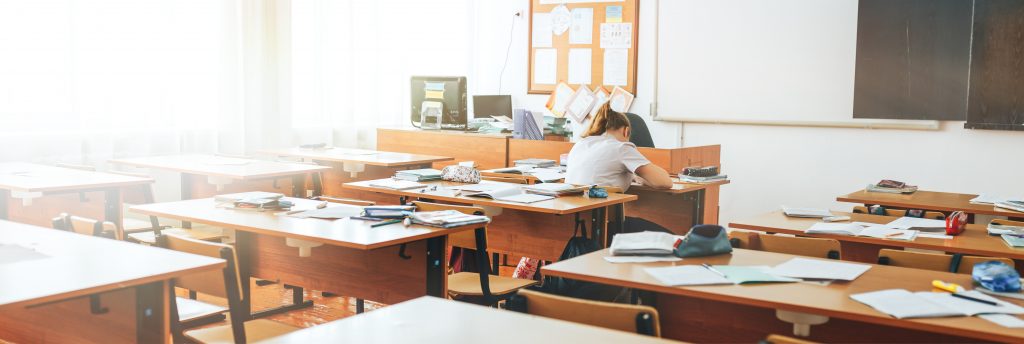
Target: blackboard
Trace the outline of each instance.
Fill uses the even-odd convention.
[[[977,129],[1024,130],[1024,1],[1016,0],[977,0],[975,4],[974,23],[970,83],[966,128]]]

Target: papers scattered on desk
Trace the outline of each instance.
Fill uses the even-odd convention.
[[[551,183],[560,181],[565,178],[565,173],[561,172],[551,172],[543,171],[539,172],[535,171],[529,173],[534,177],[535,177],[539,180],[544,183]]]
[[[682,260],[681,258],[669,255],[670,256],[607,256],[603,257],[607,262],[614,263],[639,263],[662,262],[677,262]]]
[[[944,220],[940,220],[909,217],[901,217],[886,224],[887,227],[902,229],[916,229],[924,231],[930,231],[945,230],[946,224]]]
[[[862,223],[816,223],[804,232],[808,234],[825,234],[855,236],[871,237],[883,239],[913,241],[918,235],[920,231],[892,228],[878,224],[869,224],[863,227]]]
[[[235,202],[247,199],[261,199],[276,200],[285,196],[280,193],[265,192],[259,191],[253,191],[251,192],[247,192],[237,193],[218,195],[214,197],[215,202],[222,203]]]
[[[899,319],[910,318],[924,318],[962,316],[971,316],[979,314],[1024,314],[1024,309],[1011,303],[1000,300],[976,291],[970,291],[958,293],[965,296],[997,303],[995,306],[956,297],[946,292],[919,292],[913,293],[903,289],[890,289],[873,292],[850,295],[851,299],[855,300]]]
[[[446,228],[450,228],[468,225],[472,224],[485,223],[489,222],[489,218],[482,215],[471,215],[462,213],[455,210],[442,210],[444,211],[420,212],[411,213],[410,217],[413,223],[430,226]]]
[[[50,257],[31,248],[30,248],[14,244],[8,244],[0,243],[0,265],[25,261],[40,259]]]
[[[647,255],[654,255],[669,256],[673,254],[675,243],[683,237],[661,232],[646,231],[635,233],[626,233],[615,235],[609,248],[610,253],[614,256]]]
[[[1005,200],[1007,201],[998,202],[994,204],[996,208],[1008,209],[1019,212],[1024,212],[1024,201],[1018,200]]]
[[[1024,197],[1007,197],[995,195],[986,194],[982,194],[969,201],[970,203],[975,204],[986,204],[993,205],[1000,202],[1004,202],[1014,200],[1024,200]]]
[[[423,188],[427,186],[417,182],[404,180],[400,180],[388,178],[389,179],[382,179],[373,181],[369,183],[370,186],[386,188],[398,190],[407,190],[412,189]]]
[[[782,206],[782,210],[785,215],[790,217],[811,218],[821,218],[833,216],[830,211],[826,209],[806,208],[801,208]]]
[[[525,186],[522,188],[525,192],[542,195],[553,196],[560,196],[583,193],[589,186],[580,186],[564,183],[543,183],[533,185]]]
[[[872,267],[869,265],[811,259],[801,258],[794,258],[786,262],[778,265],[771,269],[770,273],[775,275],[795,278],[814,279],[839,280],[852,281],[868,270]]]
[[[509,187],[508,184],[494,183],[482,183],[478,184],[473,184],[457,185],[448,187],[448,189],[456,190],[460,190],[466,192],[483,192],[497,190],[507,188]]]
[[[1019,235],[1015,234],[1002,234],[1001,237],[1008,246],[1015,248],[1024,247],[1024,238]]]
[[[500,189],[490,190],[467,194],[464,196],[473,197],[480,197],[494,199],[493,200],[528,204],[553,199],[554,197],[549,196],[524,193],[522,189],[518,186],[506,187]]]
[[[1024,293],[1018,292],[997,292],[979,286],[975,290],[986,294],[1004,297],[1019,299],[1024,300]]]
[[[394,176],[395,179],[417,182],[422,181],[442,180],[442,171],[428,168],[429,169],[423,169],[405,170],[396,172]]]
[[[795,282],[800,280],[774,275],[768,272],[772,269],[766,266],[737,266],[717,265],[711,267],[725,275],[724,276],[700,265],[676,266],[652,268],[645,268],[644,271],[663,284],[670,286],[717,285],[731,285],[736,284],[759,283]]]
[[[308,218],[331,219],[340,219],[354,216],[358,216],[362,213],[362,209],[360,207],[350,206],[329,206],[324,208],[307,210],[292,214],[288,216],[299,218]]]
[[[534,169],[532,166],[517,166],[513,167],[501,168],[491,170],[491,172],[497,173],[516,174],[523,174],[530,171]]]
[[[995,220],[987,225],[987,230],[989,235],[1016,234],[1024,234],[1024,225],[1016,225],[1016,221],[1012,224],[1000,222],[995,222],[999,220]]]
[[[1018,317],[1006,314],[979,314],[978,317],[983,319],[997,324],[1004,327],[1011,328],[1024,328],[1024,321]]]

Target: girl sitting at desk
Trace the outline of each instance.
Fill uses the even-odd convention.
[[[668,173],[660,167],[653,164],[640,153],[634,144],[629,141],[630,133],[630,123],[626,115],[613,111],[606,102],[595,115],[589,127],[582,135],[583,139],[575,144],[568,155],[567,168],[565,182],[572,184],[593,184],[620,188],[623,192],[627,190],[635,177],[639,177],[642,183],[653,188],[668,189],[672,187],[673,183]]]

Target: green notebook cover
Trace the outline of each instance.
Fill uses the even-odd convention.
[[[1024,247],[1024,238],[1015,235],[1009,234],[1002,234],[1001,236],[1004,241],[1010,246],[1015,248],[1020,247]]]
[[[736,284],[759,283],[794,282],[801,281],[798,279],[772,275],[766,272],[772,268],[768,266],[741,266],[715,265],[714,268],[726,275],[726,278]]]

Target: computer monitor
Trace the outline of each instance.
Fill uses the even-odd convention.
[[[467,125],[467,104],[466,77],[418,76],[412,76],[411,81],[411,120],[414,126],[447,129],[465,129]],[[420,123],[425,109],[429,115],[440,115],[440,123]],[[431,118],[437,117],[427,116]]]
[[[474,111],[473,118],[491,118],[491,116],[507,116],[508,118],[512,118],[512,103],[510,95],[478,95],[473,97],[473,107]]]

